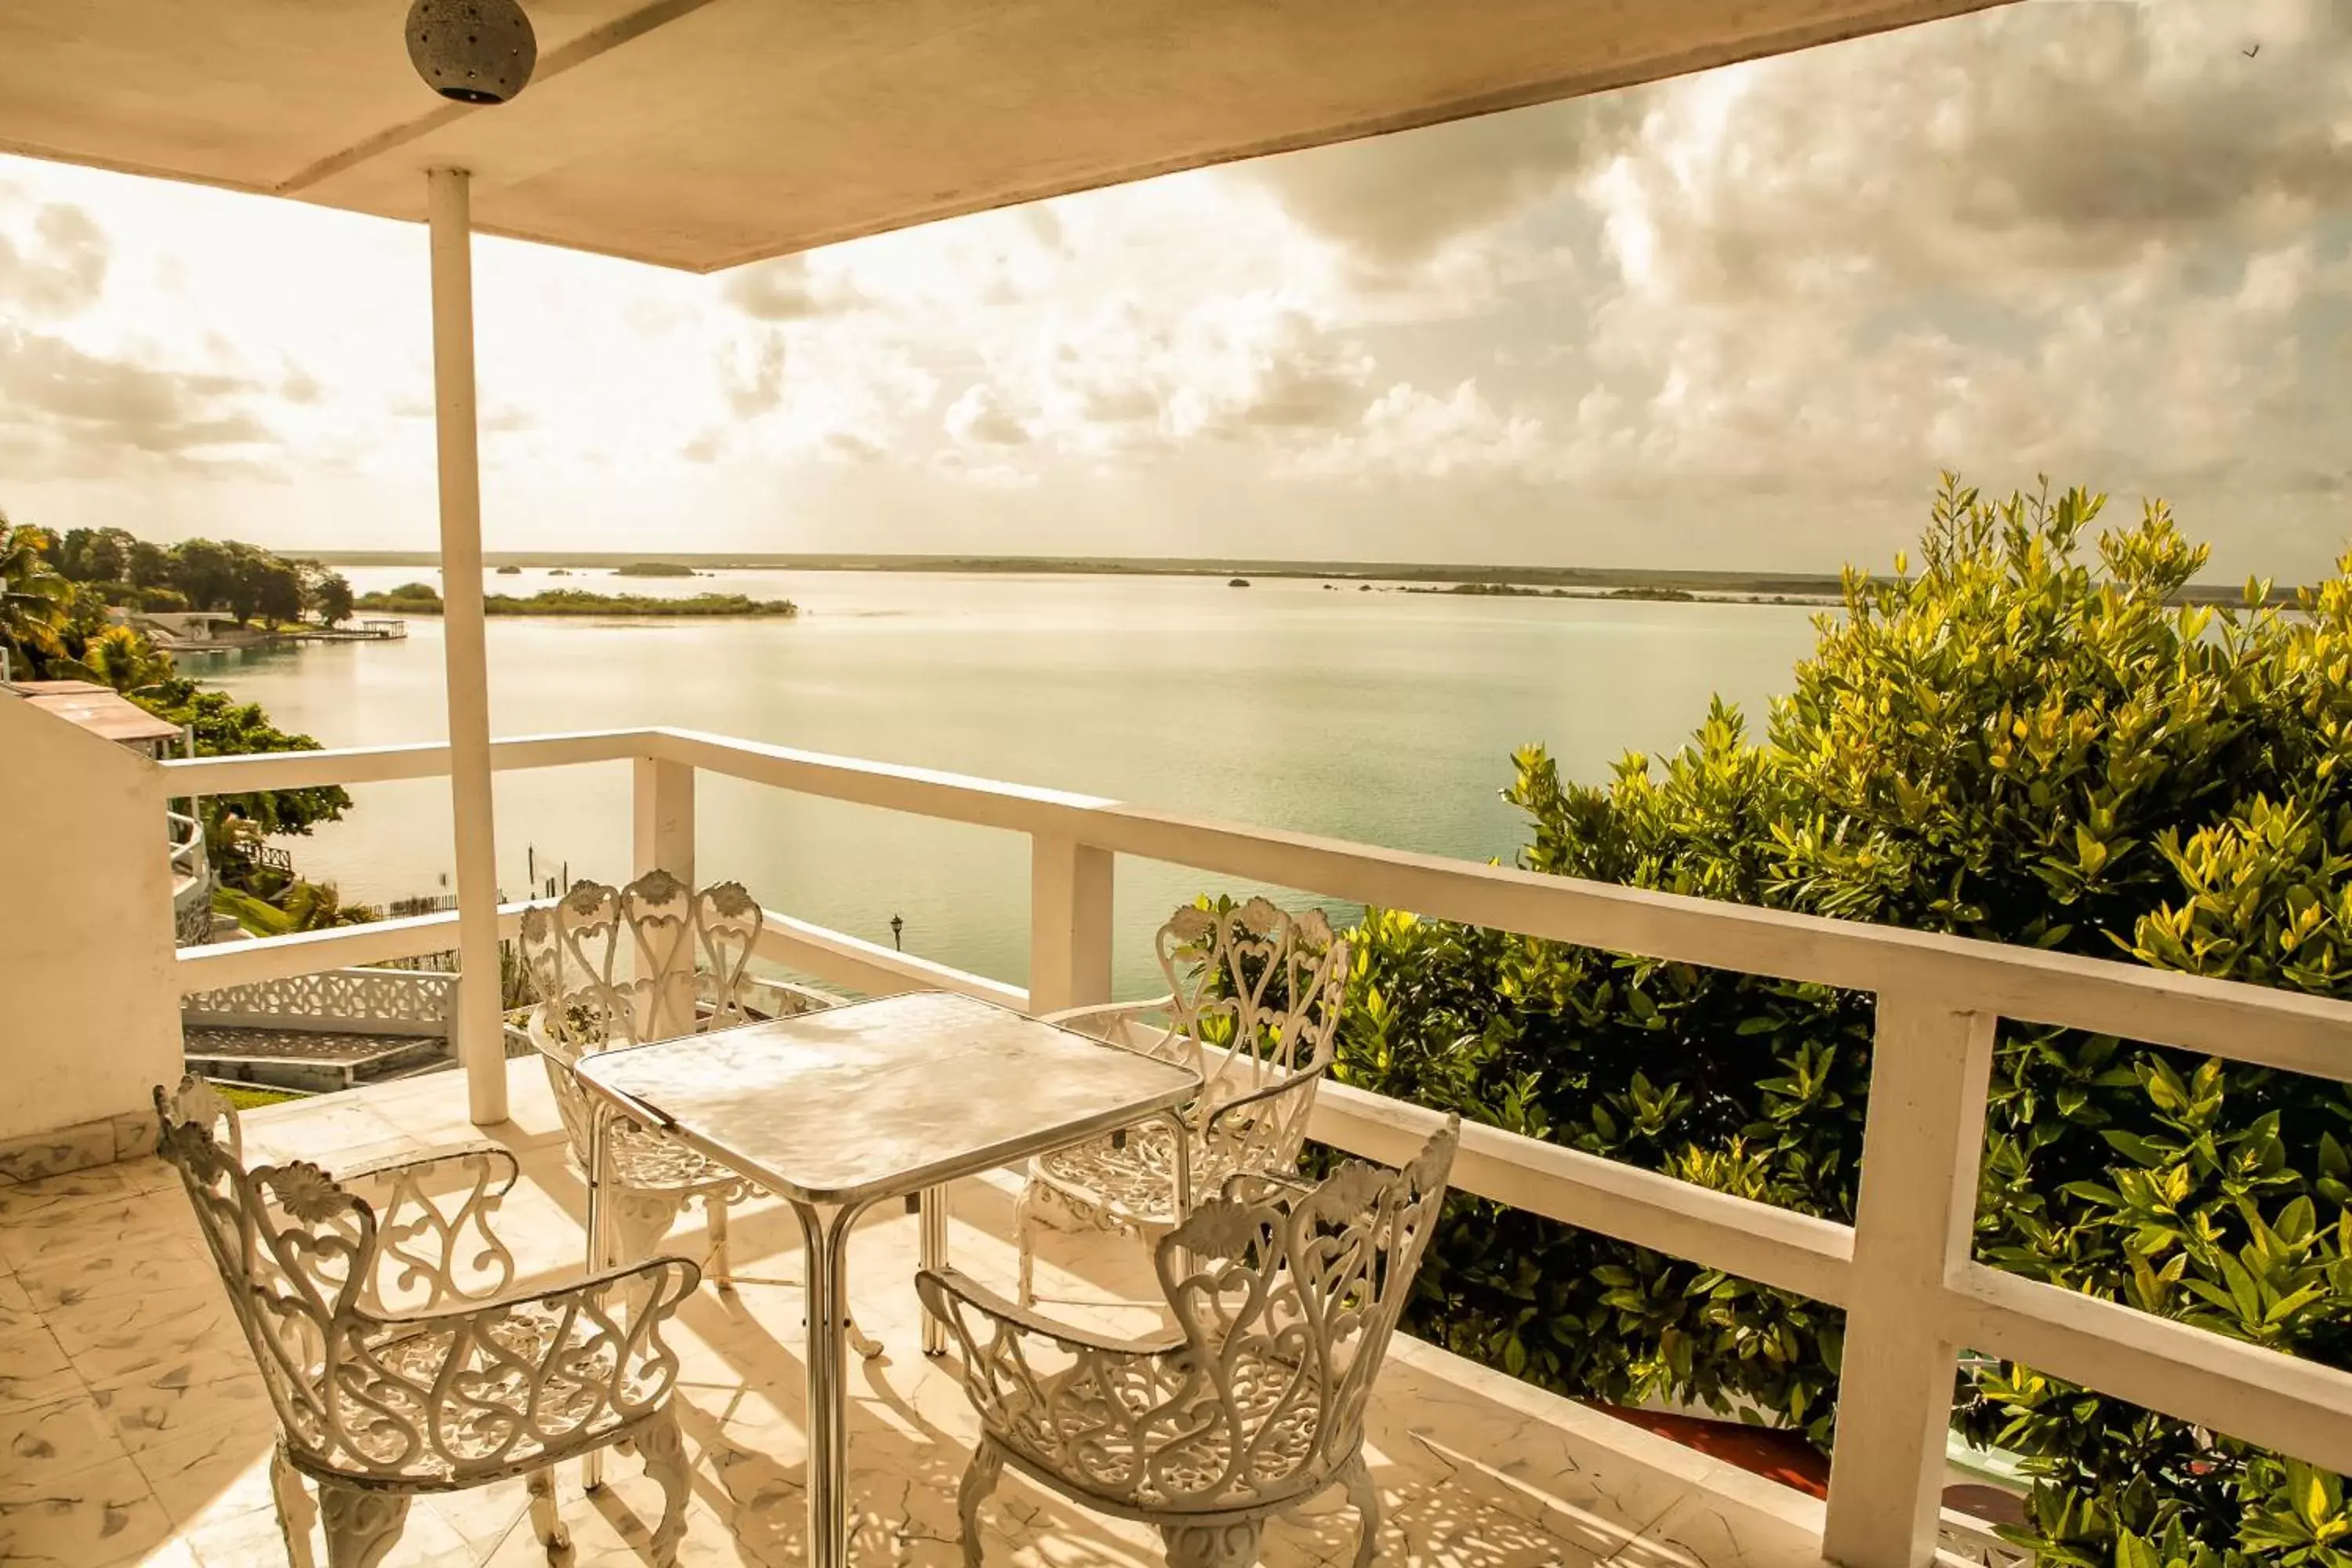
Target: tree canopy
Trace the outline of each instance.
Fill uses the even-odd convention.
[[[1913,566],[1845,575],[1843,599],[1755,741],[1739,711],[1719,701],[1685,747],[1662,760],[1629,754],[1604,783],[1569,783],[1541,747],[1520,752],[1507,797],[1529,815],[1526,866],[1544,872],[2111,958],[2342,997],[2352,980],[2352,565],[2287,609],[2249,584],[2244,607],[2184,607],[2175,598],[2207,559],[2158,502],[2092,539],[2105,499],[2080,489],[1988,501],[1948,477]],[[1368,910],[1339,1069],[1343,1079],[1724,1191],[1841,1221],[1852,1220],[1874,1028],[1869,996],[1550,943]],[[1976,1252],[1987,1263],[2340,1366],[2352,1365],[2352,1173],[2344,1087],[2110,1038],[2010,1025],[2000,1034],[1987,1131]],[[1467,1198],[1424,1267],[1419,1327],[1458,1350],[1566,1391],[1628,1404],[1657,1394],[1758,1411],[1826,1445],[1834,1419],[1843,1318],[1834,1308]],[[2201,1563],[2281,1556],[2288,1469],[2243,1446],[2008,1364],[1959,1389],[1954,1418],[1968,1434],[2027,1454],[2037,1483],[2029,1542],[2047,1560],[2099,1568],[2143,1548]],[[2303,1531],[2352,1531],[2336,1493]]]

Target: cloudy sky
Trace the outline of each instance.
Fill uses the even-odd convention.
[[[1054,552],[1811,568],[1885,561],[1915,533],[1939,466],[2005,490],[2042,471],[2137,499],[2160,493],[2216,551],[2215,574],[2312,575],[2352,541],[2352,0],[2037,0],[2000,11],[1593,99],[982,215],[705,279],[494,239],[477,245],[488,547]],[[120,524],[157,539],[209,531],[293,548],[430,547],[435,537],[425,250],[422,229],[285,203],[0,157],[0,509],[55,526]]]

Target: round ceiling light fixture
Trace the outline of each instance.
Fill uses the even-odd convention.
[[[405,36],[409,57],[421,78],[444,98],[472,104],[500,104],[517,97],[530,79],[538,57],[534,30],[518,0],[414,0],[406,16]]]

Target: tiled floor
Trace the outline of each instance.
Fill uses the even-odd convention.
[[[0,1190],[0,1563],[84,1568],[134,1563],[233,1568],[286,1561],[265,1477],[272,1414],[170,1169],[146,1159]],[[1389,1510],[1379,1561],[1459,1568],[1612,1563],[1613,1568],[1772,1568],[1818,1563],[1819,1504],[1585,1409],[1531,1391],[1414,1342],[1392,1352],[1370,1419],[1370,1460]],[[770,1564],[802,1562],[801,1314],[796,1237],[785,1211],[768,1202],[739,1211],[734,1231],[740,1286],[730,1298],[706,1286],[681,1311],[673,1339],[685,1358],[680,1412],[697,1471],[682,1563]],[[888,1351],[851,1373],[851,1491],[857,1563],[957,1564],[955,1492],[975,1428],[950,1366],[921,1357],[911,1289],[916,1224],[893,1209],[860,1231],[852,1253],[857,1314]],[[250,1160],[307,1158],[348,1166],[395,1151],[482,1136],[466,1121],[463,1082],[440,1075],[256,1112],[246,1122]],[[526,1181],[507,1201],[499,1227],[526,1272],[554,1278],[577,1267],[583,1197],[534,1064],[513,1072],[514,1120],[490,1131],[521,1156]],[[983,1513],[987,1563],[1036,1568],[1108,1568],[1160,1562],[1151,1531],[1091,1516],[1009,1476]],[[418,1503],[386,1568],[541,1563],[520,1481]],[[1141,1249],[1108,1238],[1048,1237],[1038,1278],[1049,1310],[1113,1328],[1137,1329],[1149,1276]],[[598,1495],[564,1474],[560,1494],[579,1567],[640,1563],[660,1497],[630,1459],[615,1458]],[[952,1244],[959,1265],[999,1283],[1011,1279],[1009,1177],[958,1187]],[[1357,1521],[1335,1493],[1267,1531],[1265,1562],[1286,1568],[1351,1562]],[[699,1253],[699,1220],[689,1215],[671,1246]]]

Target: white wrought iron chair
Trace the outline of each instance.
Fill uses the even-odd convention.
[[[1356,1568],[1372,1563],[1378,1549],[1381,1505],[1361,1457],[1365,1405],[1441,1207],[1460,1131],[1453,1117],[1401,1171],[1350,1162],[1318,1185],[1276,1177],[1238,1174],[1157,1244],[1156,1263],[1174,1332],[1129,1342],[1056,1323],[987,1290],[951,1269],[919,1273],[917,1287],[927,1310],[945,1323],[960,1349],[964,1382],[983,1429],[959,1494],[966,1568],[982,1563],[977,1512],[1006,1466],[1084,1506],[1158,1527],[1171,1568],[1251,1568],[1265,1521],[1339,1484],[1361,1516]]]
[[[1332,1058],[1349,970],[1349,952],[1319,910],[1294,915],[1261,897],[1214,912],[1192,904],[1179,908],[1157,934],[1155,947],[1171,994],[1151,1001],[1076,1008],[1047,1016],[1047,1020],[1192,1069],[1202,1075],[1204,1091],[1179,1115],[1187,1126],[1191,1191],[1209,1194],[1233,1174],[1294,1174],[1318,1087]],[[1034,1241],[1038,1227],[1113,1229],[1155,1237],[1180,1222],[1172,1126],[1155,1121],[1034,1158],[1016,1209],[1020,1302],[1034,1306]]]
[[[529,1016],[526,1036],[541,1055],[578,1165],[585,1173],[592,1110],[572,1070],[581,1056],[615,1046],[635,1045],[834,1005],[843,999],[813,989],[753,976],[747,971],[761,925],[761,909],[740,883],[720,883],[696,893],[668,872],[655,870],[620,889],[583,880],[553,906],[527,910],[521,924],[521,953],[541,1000]],[[720,1290],[732,1288],[727,1223],[729,1205],[742,1202],[753,1190],[734,1172],[655,1130],[621,1119],[606,1128],[611,1203],[622,1258],[650,1254],[688,1202],[702,1202],[708,1228],[710,1278]]]
[[[699,1279],[692,1261],[662,1257],[534,1290],[512,1291],[516,1264],[490,1222],[519,1174],[512,1154],[487,1142],[331,1174],[310,1163],[247,1168],[234,1110],[211,1086],[191,1076],[175,1093],[156,1086],[161,1154],[177,1168],[280,1422],[271,1483],[291,1563],[310,1568],[312,1509],[299,1479],[317,1484],[330,1568],[373,1568],[398,1541],[412,1498],[526,1476],[534,1531],[551,1555],[570,1545],[555,1505],[552,1466],[607,1446],[632,1446],[666,1494],[666,1512],[650,1542],[656,1563],[672,1563],[684,1527],[689,1473],[670,1398],[678,1366],[660,1331]]]

